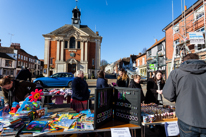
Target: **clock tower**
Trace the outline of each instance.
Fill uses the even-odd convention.
[[[72,25],[73,25],[78,28],[80,28],[80,22],[81,24],[80,17],[81,13],[77,7],[77,5],[72,11],[73,16],[72,17]]]

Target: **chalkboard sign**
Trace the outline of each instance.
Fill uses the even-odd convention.
[[[96,89],[95,92],[95,106],[94,111],[95,109],[94,114],[94,129],[96,129],[104,124],[112,120],[113,118],[113,100],[114,102],[113,95],[113,90],[115,89],[111,88],[105,88],[101,89]]]
[[[141,89],[131,88],[129,88],[115,87],[114,100],[114,119],[115,119],[126,122],[137,125],[140,125],[141,123]]]

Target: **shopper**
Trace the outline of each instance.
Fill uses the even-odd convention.
[[[117,82],[116,83],[118,87],[128,87],[129,83],[129,79],[124,69],[120,69],[119,71],[119,75],[117,79]]]
[[[11,79],[9,76],[5,76],[7,77],[2,78],[0,82],[0,85],[2,88],[4,98],[5,106],[4,110],[6,110],[10,108],[11,108],[12,104],[12,102],[19,102],[24,100],[31,92],[35,90],[36,86],[36,84],[34,83],[24,81],[12,80]]]
[[[100,70],[98,73],[98,77],[96,85],[97,90],[98,89],[108,87],[109,87],[108,82],[107,78],[106,80],[105,78],[105,74],[103,70]]]
[[[140,84],[141,76],[139,75],[133,75],[132,78],[133,78],[130,82],[130,83],[129,87],[132,88],[137,88],[141,89],[141,102],[142,104],[144,100],[144,96],[142,88]]]
[[[147,86],[147,91],[145,101],[145,103],[155,103],[161,105],[162,103],[162,90],[164,86],[165,83],[162,77],[162,75],[163,73],[159,70],[155,72],[155,74],[154,78],[152,78],[148,79]]]
[[[87,109],[87,104],[90,94],[88,89],[88,85],[86,81],[84,79],[84,74],[82,70],[78,70],[75,75],[77,76],[75,78],[72,82],[72,92],[73,90],[72,97],[72,105],[71,107],[78,113],[79,111]]]
[[[22,70],[18,73],[16,79],[21,80],[27,81],[29,78],[30,83],[31,81],[31,73],[28,69],[23,66],[22,65]]]
[[[205,108],[206,100],[206,83],[205,85],[206,77],[206,64],[204,60],[199,60],[199,58],[197,54],[190,53],[183,57],[184,62],[180,65],[179,69],[176,69],[171,72],[163,90],[163,94],[166,99],[172,102],[176,101],[176,114],[178,118],[178,122],[180,130],[180,136],[183,137],[201,137],[206,136],[206,106]]]

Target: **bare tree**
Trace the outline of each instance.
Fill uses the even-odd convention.
[[[148,48],[143,48],[142,53],[142,54],[146,53],[147,49]]]
[[[107,65],[110,64],[105,60],[104,59],[100,61],[100,69],[103,70],[104,70]]]

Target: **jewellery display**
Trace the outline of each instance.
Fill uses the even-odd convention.
[[[126,119],[128,119],[134,121],[138,121],[138,117],[137,117],[130,115],[125,114],[117,112],[116,111],[116,116]]]
[[[137,106],[131,106],[131,104],[121,102],[117,102],[116,104],[117,106],[121,106],[134,109],[137,109]]]
[[[111,117],[112,115],[112,109],[105,111],[98,114],[97,117],[97,123],[99,123],[105,121],[106,119]]]

